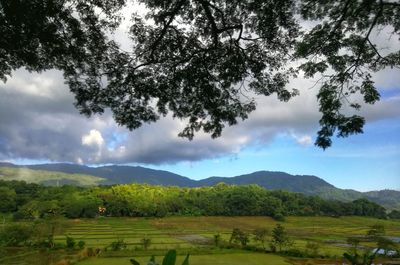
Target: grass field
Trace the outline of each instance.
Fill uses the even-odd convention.
[[[257,228],[267,228],[270,232],[278,222],[268,217],[167,217],[162,219],[152,218],[104,218],[77,220],[66,220],[62,233],[55,238],[57,243],[65,243],[66,236],[70,236],[77,241],[81,240],[85,241],[87,247],[103,249],[101,256],[94,258],[89,258],[78,263],[78,265],[97,265],[130,264],[129,258],[135,257],[142,262],[147,261],[151,255],[164,255],[168,249],[177,249],[179,255],[191,254],[190,265],[205,264],[218,264],[241,265],[245,264],[264,265],[296,264],[293,260],[276,255],[259,253],[233,249],[220,249],[213,247],[213,238],[214,234],[220,234],[223,240],[228,241],[233,228],[239,228],[250,233]],[[338,218],[324,217],[288,217],[286,221],[281,223],[287,230],[294,243],[295,248],[304,250],[307,241],[317,242],[320,247],[320,254],[339,257],[347,250],[346,238],[350,236],[363,236],[370,227],[375,224],[383,224],[388,236],[400,238],[400,221],[394,221],[360,217],[342,217]],[[111,251],[109,246],[113,242],[122,238],[127,244],[127,249],[123,251]],[[151,244],[148,250],[144,250],[141,241],[145,237],[151,239]],[[251,240],[249,245],[258,245],[255,241]],[[29,263],[12,263],[20,265]]]
[[[204,265],[208,264],[215,265],[233,265],[237,264],[246,265],[287,265],[292,264],[287,262],[284,258],[276,255],[255,253],[235,253],[231,254],[225,254],[203,255],[194,255],[189,257],[190,265]],[[130,264],[129,258],[98,258],[86,260],[78,264],[80,265],[119,265]],[[148,264],[146,263],[149,259],[147,257],[140,257],[136,259],[142,264]],[[178,256],[177,264],[181,264],[185,256]],[[157,261],[160,262],[162,261],[162,257],[157,257]]]

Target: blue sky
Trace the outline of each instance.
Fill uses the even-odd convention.
[[[353,189],[364,191],[384,189],[393,189],[400,190],[400,143],[399,139],[400,131],[400,119],[391,119],[366,124],[365,133],[347,138],[336,138],[332,147],[324,151],[314,146],[301,146],[297,144],[288,136],[277,136],[271,144],[265,146],[251,147],[247,148],[235,156],[230,156],[217,159],[212,159],[196,162],[184,162],[173,165],[153,166],[152,168],[168,170],[196,179],[212,176],[234,176],[260,170],[283,171],[291,174],[308,175],[315,175],[340,188]]]

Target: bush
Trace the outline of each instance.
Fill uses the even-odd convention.
[[[74,249],[74,248],[76,244],[75,239],[74,239],[71,237],[67,236],[66,239],[66,247],[69,249]]]
[[[308,257],[307,253],[304,252],[300,250],[295,248],[291,248],[291,249],[284,251],[283,250],[283,254],[289,256],[293,257],[297,257],[301,258]]]
[[[86,256],[89,257],[94,257],[100,254],[101,250],[98,248],[95,249],[91,247],[90,247],[86,249]]]
[[[281,222],[285,221],[285,217],[282,213],[278,213],[274,215],[273,218],[277,221],[283,221]]]
[[[214,240],[214,245],[217,247],[219,247],[221,242],[221,236],[218,232],[218,234],[215,234],[213,238]]]
[[[82,250],[85,246],[85,241],[80,240],[79,242],[78,240],[78,245],[77,243],[78,248]]]
[[[249,241],[249,235],[243,231],[237,228],[236,228],[234,229],[233,229],[230,240],[229,242],[232,243],[232,242],[238,244],[239,242],[242,247],[248,246],[247,245]]]
[[[31,240],[32,234],[32,227],[25,225],[17,224],[13,224],[5,227],[0,233],[0,244],[6,246],[18,246],[25,245],[30,238]]]
[[[112,242],[110,246],[113,251],[116,251],[125,249],[127,246],[126,242],[122,239],[118,239],[117,241]]]
[[[167,252],[163,259],[162,265],[174,265],[176,264],[176,260],[177,254],[175,250],[171,250]],[[154,256],[152,256],[147,264],[150,265],[159,265],[159,263],[157,263]],[[189,256],[188,254],[182,264],[183,265],[189,265]],[[140,265],[140,263],[134,259],[130,259],[131,264],[134,265]]]

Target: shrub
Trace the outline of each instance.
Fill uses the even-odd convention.
[[[32,236],[32,227],[25,225],[17,224],[13,224],[5,227],[0,233],[0,244],[7,246],[18,246],[25,245],[27,242]]]
[[[278,221],[283,221],[281,222],[285,221],[285,216],[281,213],[276,213],[273,217],[274,219]]]
[[[85,246],[85,241],[81,240],[77,242],[79,243],[77,244],[78,248],[82,250]]]
[[[232,242],[238,244],[236,243],[240,243],[241,246],[244,247],[248,244],[249,240],[249,235],[243,231],[237,228],[233,229],[230,240],[229,242],[232,243]]]
[[[176,250],[171,250],[167,252],[163,259],[162,265],[175,265],[176,263],[176,257],[177,255]],[[159,265],[159,263],[157,263],[154,256],[152,256],[147,264],[150,265]],[[182,264],[183,265],[189,265],[189,256],[188,254]],[[134,265],[140,265],[140,263],[134,259],[130,259],[131,264]]]
[[[125,249],[127,246],[126,241],[125,243],[124,239],[119,239],[116,241],[112,242],[110,246],[113,251],[116,251]]]
[[[253,231],[254,239],[255,241],[261,243],[261,244],[264,250],[265,248],[265,243],[267,236],[269,233],[267,229],[263,228],[258,228],[260,229],[256,229]]]
[[[66,247],[69,249],[74,249],[74,248],[76,244],[75,238],[74,240],[72,237],[67,236],[66,239]]]
[[[215,234],[213,238],[214,240],[214,245],[217,247],[219,247],[221,242],[221,236],[218,232],[218,234]]]

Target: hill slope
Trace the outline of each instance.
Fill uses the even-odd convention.
[[[320,178],[315,176],[303,175],[292,175],[282,172],[260,171],[243,175],[231,177],[212,177],[197,181],[191,179],[183,176],[166,171],[152,169],[136,166],[116,166],[90,167],[81,165],[69,164],[49,164],[20,166],[8,163],[0,163],[0,179],[13,180],[23,180],[47,185],[66,184],[84,186],[135,183],[145,183],[155,185],[190,187],[211,186],[221,182],[238,185],[255,184],[271,190],[275,190],[279,189],[303,193],[309,195],[316,195],[326,199],[331,199],[345,201],[351,201],[360,198],[366,198],[382,205],[389,210],[394,209],[400,209],[400,192],[392,190],[374,191],[364,193],[353,190],[346,190],[337,188]]]
[[[5,166],[9,168],[28,169],[37,170],[66,173],[67,174],[79,174],[92,176],[102,178],[102,182],[97,184],[107,185],[133,183],[146,183],[154,185],[173,185],[185,187],[190,187],[195,186],[196,181],[190,179],[167,171],[157,170],[136,166],[115,166],[91,167],[80,165],[63,163],[20,166],[7,163],[0,163],[0,168]]]
[[[0,180],[11,180],[24,181],[30,183],[34,183],[51,186],[62,185],[90,186],[94,186],[103,184],[106,179],[98,177],[82,174],[73,174],[53,171],[41,170],[35,170],[27,168],[20,168],[13,166],[15,167],[0,167]]]
[[[310,176],[306,175],[302,176],[298,175],[291,175],[287,173],[281,172],[261,171],[252,173],[233,177],[230,178],[226,177],[211,177],[203,180],[199,180],[197,183],[198,186],[209,186],[214,185],[220,182],[224,182],[228,184],[244,185],[249,184],[257,184],[267,189],[273,190],[282,189],[295,192],[299,192],[307,194],[314,194],[322,187],[330,188],[334,188],[334,186],[319,178],[315,176]]]

